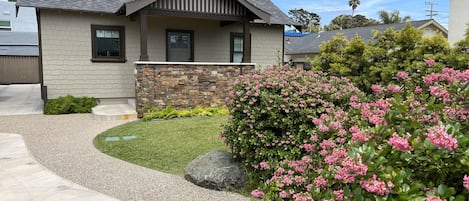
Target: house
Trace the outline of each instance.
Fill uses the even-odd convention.
[[[103,102],[123,101],[136,96],[134,73],[137,73],[133,61],[166,63],[173,65],[201,65],[211,63],[232,64],[251,63],[262,66],[275,64],[279,53],[283,56],[284,26],[289,25],[298,26],[299,24],[288,17],[269,0],[92,0],[56,0],[50,1],[18,0],[16,6],[21,7],[35,7],[38,17],[41,66],[41,81],[44,87],[43,94],[47,94],[47,99],[70,94],[76,96],[90,96],[98,98]]]
[[[465,0],[450,0],[449,24],[448,39],[451,45],[465,38],[465,32],[469,25],[469,12],[467,12],[467,8],[469,7],[469,1]]]
[[[8,31],[19,32],[37,32],[37,26],[35,12],[33,8],[25,8],[20,11],[17,16],[15,15],[16,11],[14,2],[4,1],[0,1],[0,32]]]
[[[372,26],[351,28],[349,29],[338,30],[316,33],[303,37],[285,37],[285,63],[290,61],[301,67],[307,58],[311,58],[320,53],[320,45],[324,42],[330,40],[339,33],[343,33],[346,38],[350,39],[358,35],[363,38],[364,41],[368,41],[372,40],[373,30],[382,31],[392,27],[396,30],[400,30],[404,28],[407,23],[398,23],[394,24],[384,24]],[[424,31],[424,36],[431,36],[440,32],[444,37],[448,37],[448,31],[442,26],[434,20],[422,20],[420,21],[414,21],[408,22],[412,26]]]

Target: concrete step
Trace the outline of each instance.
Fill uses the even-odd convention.
[[[135,110],[130,105],[126,104],[114,104],[110,105],[99,105],[93,108],[92,111],[93,116],[95,120],[136,120],[137,118],[137,114]]]

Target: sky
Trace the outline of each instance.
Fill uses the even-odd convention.
[[[443,26],[447,28],[448,27],[449,7],[449,0],[361,0],[361,3],[355,11],[355,14],[360,14],[373,19],[379,20],[378,11],[383,10],[388,11],[399,10],[401,17],[406,16],[410,16],[412,21],[429,19],[425,10],[430,10],[430,6],[425,4],[428,2],[434,2],[433,10],[438,11],[438,15],[433,17],[438,22]],[[272,0],[279,8],[287,14],[290,9],[301,8],[305,9],[311,12],[317,13],[321,18],[321,25],[328,25],[332,19],[341,14],[351,14],[352,10],[348,5],[348,0]]]

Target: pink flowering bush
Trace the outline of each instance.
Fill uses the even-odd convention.
[[[243,160],[246,165],[258,174],[254,176],[266,180],[273,171],[270,167],[276,166],[281,161],[286,159],[293,160],[301,159],[301,157],[316,150],[309,141],[314,141],[314,135],[326,136],[336,132],[345,133],[344,124],[348,118],[347,113],[341,108],[347,108],[349,97],[362,93],[345,78],[341,79],[311,72],[281,67],[279,68],[268,68],[251,75],[247,75],[235,83],[227,101],[227,106],[230,111],[229,122],[224,128],[222,135],[226,144],[230,146],[233,153]]]
[[[258,73],[241,78],[233,87],[233,92],[227,100],[227,106],[231,113],[230,119],[222,135],[226,144],[231,147],[234,154],[245,163],[253,179],[260,184],[252,195],[257,198],[267,200],[416,200],[440,200],[465,201],[469,196],[469,119],[469,104],[468,100],[469,70],[462,71],[446,69],[439,73],[421,74],[409,72],[398,72],[393,83],[383,86],[377,84],[372,85],[371,94],[365,95],[352,85],[348,80],[299,70],[279,68],[264,70]],[[436,63],[428,62],[428,67]]]

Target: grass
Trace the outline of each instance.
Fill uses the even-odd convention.
[[[188,163],[197,157],[213,150],[227,150],[222,141],[216,137],[221,132],[220,125],[226,122],[226,116],[217,116],[215,117],[210,117],[192,118],[171,120],[140,122],[142,121],[128,123],[111,129],[97,136],[94,140],[94,145],[102,152],[117,158],[142,166],[168,173],[182,176],[184,169]],[[120,137],[121,140],[113,142],[107,142],[105,137]],[[136,139],[126,141],[122,140],[122,136],[132,136],[136,136]]]

